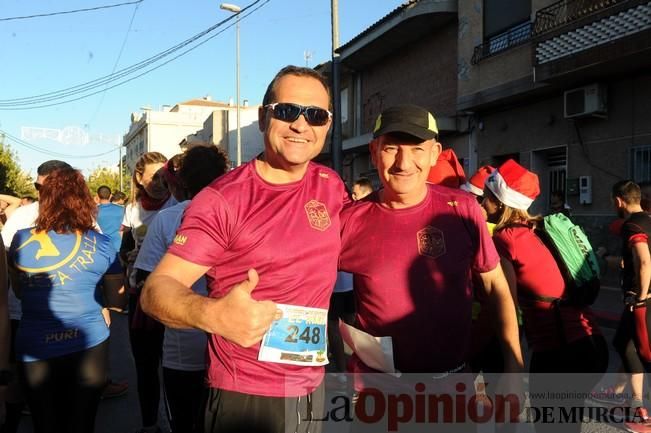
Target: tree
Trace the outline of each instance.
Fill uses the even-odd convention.
[[[18,156],[12,151],[10,147],[0,140],[0,193],[8,194],[20,197],[29,195],[33,197],[37,196],[33,183],[33,178],[27,174],[23,172],[18,164]]]
[[[87,184],[92,194],[96,194],[98,188],[103,185],[108,186],[112,192],[120,190],[120,183],[119,172],[120,171],[105,167],[96,167],[90,174],[87,179]],[[129,197],[130,185],[130,177],[123,173],[123,191]]]

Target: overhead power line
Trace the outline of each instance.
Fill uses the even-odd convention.
[[[110,150],[102,153],[82,155],[68,154],[53,151],[37,146],[19,138],[14,136],[6,131],[0,130],[0,136],[4,136],[12,142],[21,146],[40,153],[50,156],[60,158],[74,158],[85,159],[96,158],[102,156],[107,155],[114,152],[118,150],[120,146],[117,146]]]
[[[137,12],[140,5],[137,3],[134,9],[124,38],[117,57],[110,74],[113,74],[117,68],[121,58],[132,28],[135,17]],[[101,98],[96,109],[87,124],[92,124],[99,111],[103,104],[106,93],[106,88],[102,93]]]
[[[145,0],[138,0],[136,1],[128,2],[116,4],[100,6],[97,7],[80,9],[65,11],[56,12],[40,14],[26,16],[10,17],[0,18],[0,21],[4,21],[19,20],[37,18],[76,13],[94,11],[98,10],[118,7],[140,3]]]
[[[111,89],[127,83],[149,73],[194,50],[236,24],[234,22],[212,35],[199,42],[196,42],[214,31],[224,24],[233,20],[238,15],[245,13],[239,20],[247,17],[267,4],[270,0],[265,0],[255,8],[253,7],[263,0],[257,0],[247,6],[238,14],[234,14],[203,31],[180,43],[147,59],[109,75],[61,90],[28,97],[0,100],[0,110],[25,110],[49,107],[77,101]],[[138,72],[190,45],[190,47],[170,59],[134,76],[117,82],[121,79]],[[94,91],[97,87],[107,86],[103,90]]]

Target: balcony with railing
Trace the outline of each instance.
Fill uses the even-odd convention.
[[[645,62],[651,48],[651,0],[562,0],[536,12],[532,35],[534,43],[533,52],[536,81],[548,81],[564,75],[589,72],[589,68],[601,68],[608,63],[632,68]]]
[[[615,5],[626,2],[628,0],[561,0],[551,5],[536,12],[536,16],[533,29],[534,36],[538,36],[566,25],[580,19],[594,14]]]
[[[474,66],[484,59],[500,53],[523,44],[531,40],[532,34],[532,23],[528,21],[511,28],[505,32],[490,38],[480,45],[475,46],[471,62]]]

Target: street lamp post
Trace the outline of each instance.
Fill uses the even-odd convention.
[[[220,4],[220,8],[236,14],[236,114],[237,130],[236,134],[237,140],[237,158],[236,162],[237,166],[240,166],[242,162],[241,135],[240,128],[240,51],[239,47],[240,25],[240,19],[239,15],[241,8],[237,5],[226,3]]]

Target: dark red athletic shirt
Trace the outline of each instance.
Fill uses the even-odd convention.
[[[465,362],[470,337],[472,296],[471,287],[471,271],[482,273],[492,270],[498,265],[499,259],[476,200],[466,192],[436,185],[428,185],[428,196],[418,205],[404,209],[389,209],[382,205],[376,193],[344,210],[342,214],[342,251],[339,268],[354,273],[358,327],[374,336],[392,336],[395,366],[400,372],[446,372]],[[353,365],[353,372],[370,371],[357,359]]]
[[[222,297],[236,284],[245,279],[249,268],[255,268],[261,279],[251,295],[255,300],[271,300],[278,303],[327,309],[336,278],[337,260],[340,249],[340,211],[348,199],[342,182],[335,171],[311,162],[302,181],[281,185],[270,184],[259,176],[252,161],[218,179],[196,196],[189,206],[169,252],[191,262],[210,267],[207,275],[210,297]],[[294,397],[312,392],[323,380],[323,367],[308,367],[258,361],[259,344],[246,349],[219,336],[211,335],[208,348],[208,382],[211,387],[255,395],[282,397]]]

